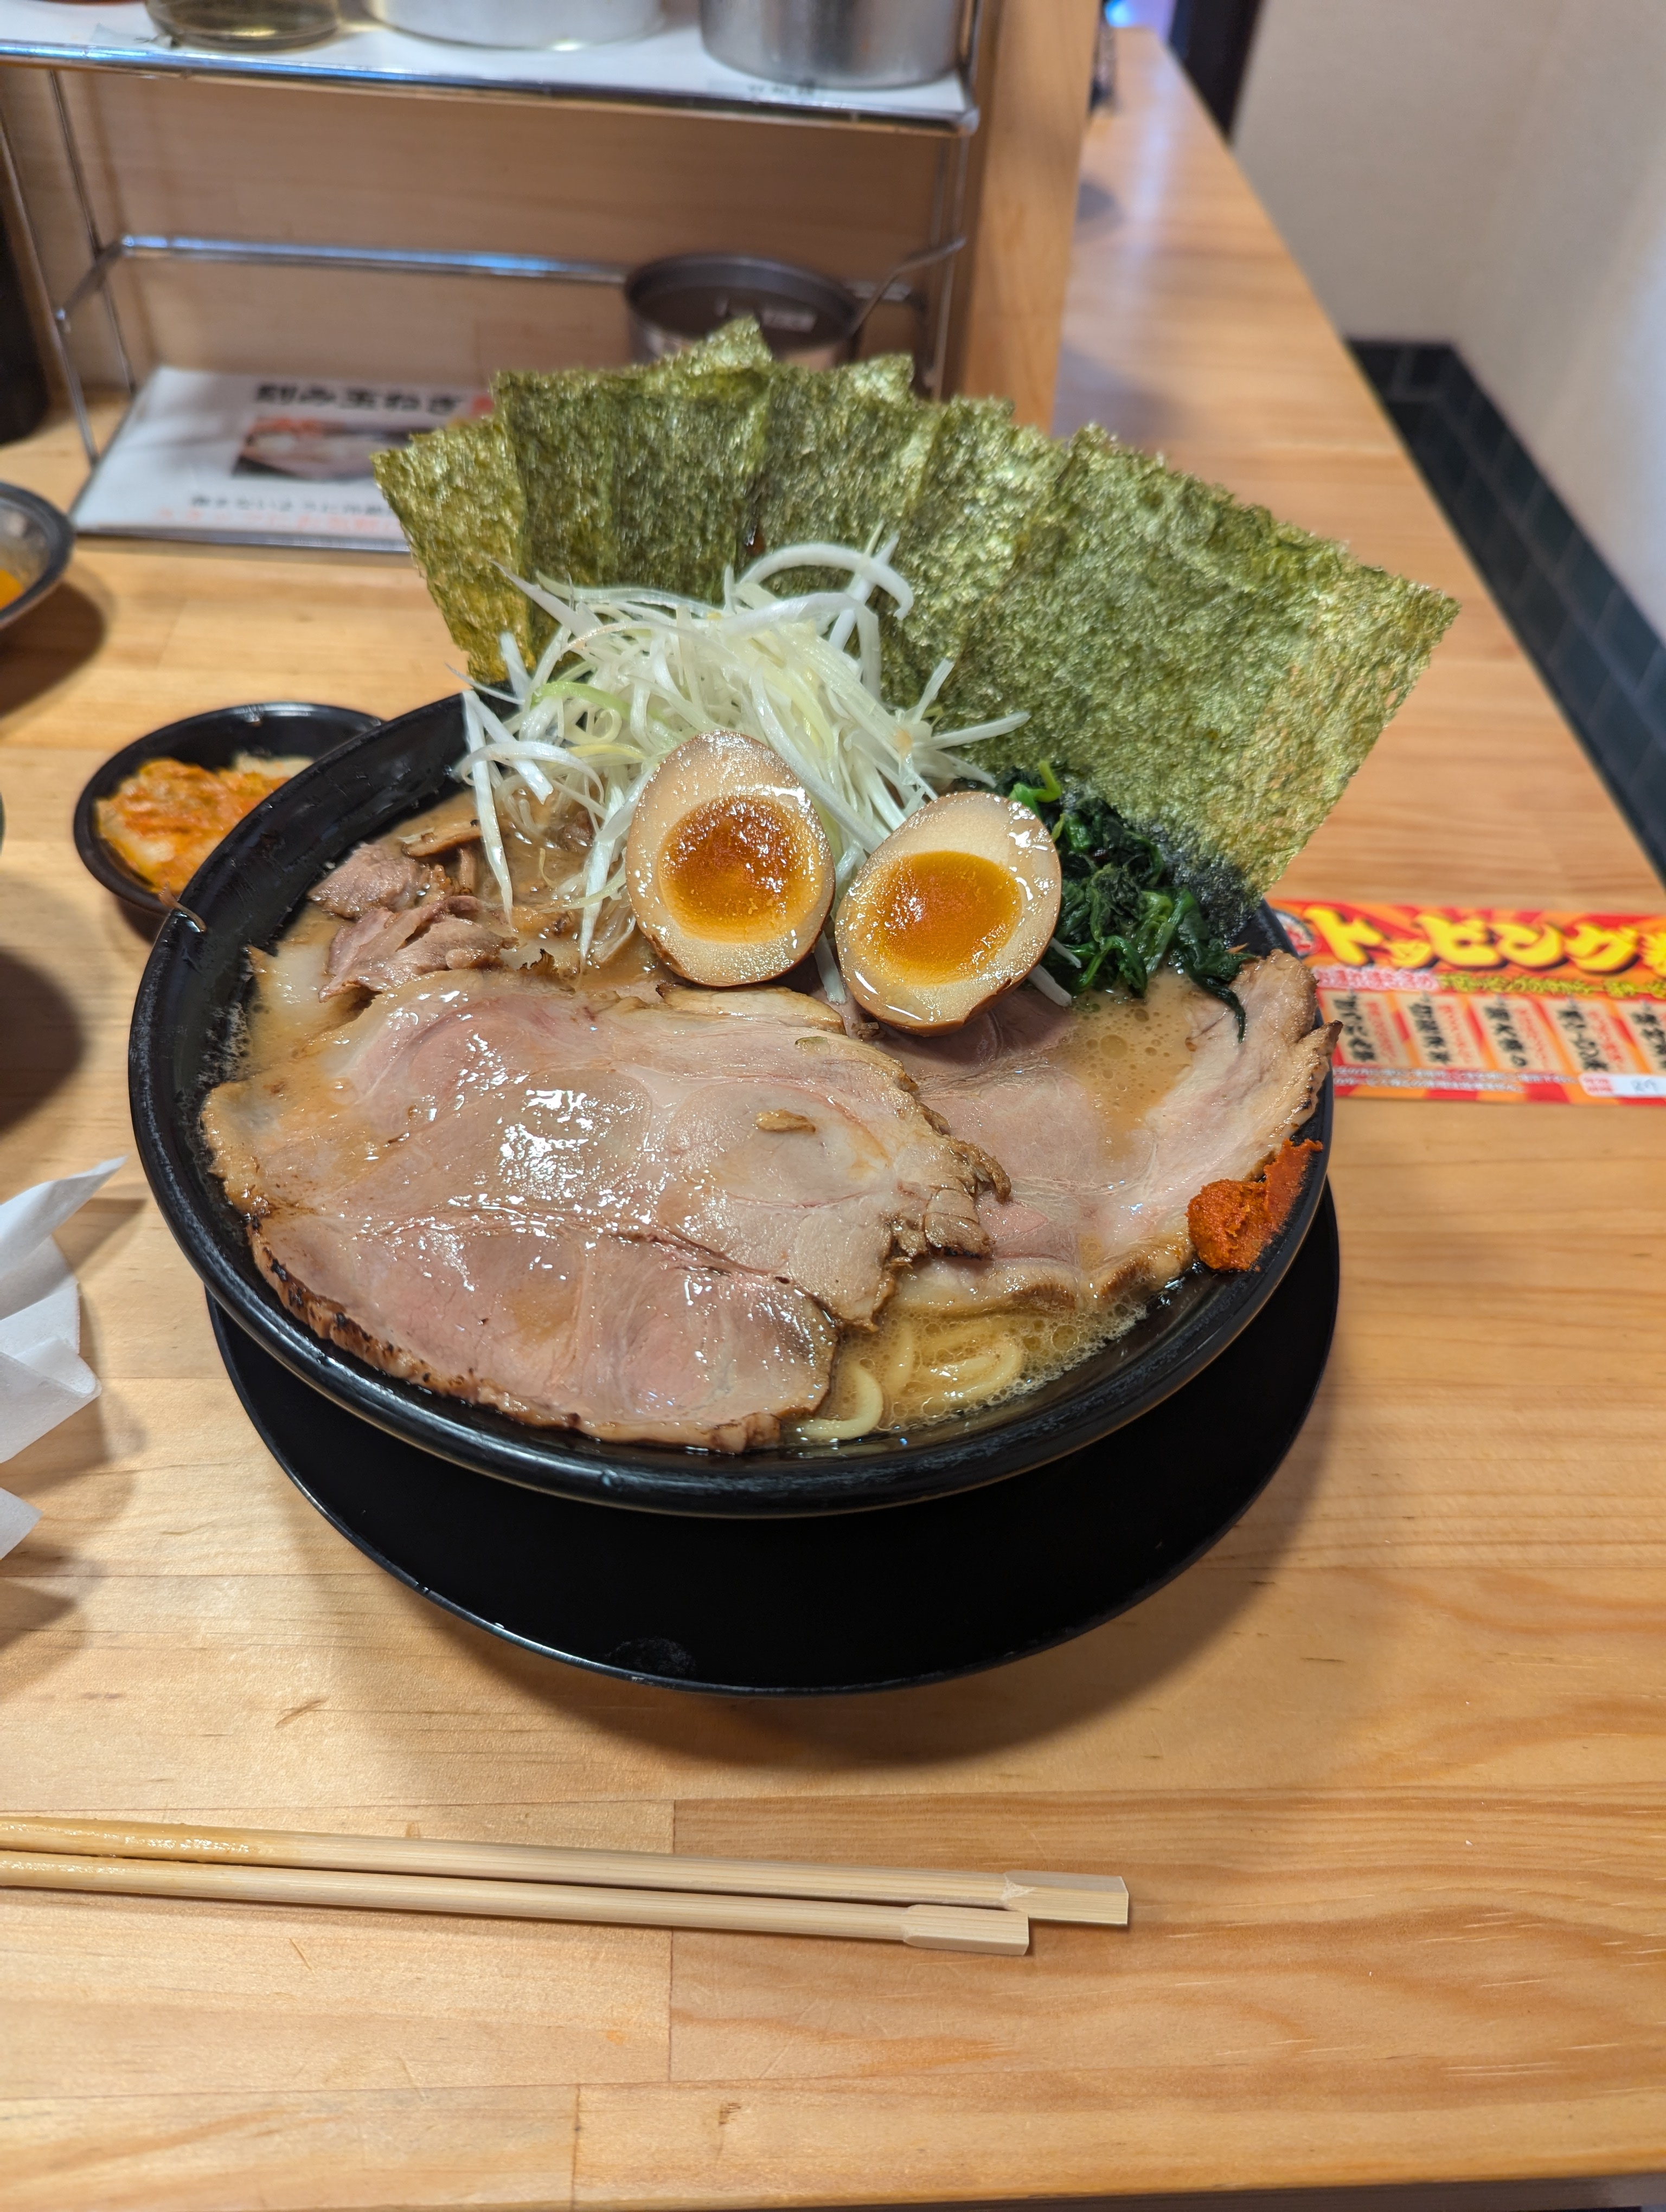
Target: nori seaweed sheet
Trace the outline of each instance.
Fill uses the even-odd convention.
[[[496,414],[505,423],[523,488],[526,515],[520,574],[564,582],[590,582],[617,576],[614,485],[629,396],[643,373],[626,369],[552,373],[509,372],[493,378],[492,392]]]
[[[522,483],[505,423],[495,415],[451,425],[372,457],[376,482],[400,522],[415,560],[456,644],[466,653],[471,674],[482,682],[499,682],[505,672],[498,638],[507,628],[527,653],[533,636],[532,607],[494,562],[520,573],[525,517]]]
[[[504,374],[494,380],[495,414],[416,438],[406,448],[374,457],[376,479],[398,518],[415,559],[475,678],[496,683],[505,675],[498,637],[508,628],[530,660],[550,635],[550,623],[502,572],[587,582],[638,580],[716,596],[723,564],[738,550],[742,512],[759,463],[770,355],[753,318],[742,318],[678,355],[645,368]],[[706,514],[702,538],[683,517],[690,483]],[[674,457],[668,483],[655,483],[661,439]],[[677,580],[666,568],[674,538],[682,547]],[[640,399],[658,410],[655,421],[630,412]]]
[[[1072,440],[1066,465],[1026,530],[1012,574],[981,611],[943,698],[945,719],[962,725],[1027,707],[1031,720],[1018,732],[968,750],[987,769],[1051,763],[1083,776],[1132,824],[1152,835],[1219,929],[1235,929],[1319,824],[1414,681],[1457,609],[1444,594],[1359,563],[1341,545],[1318,538],[1088,428]]]
[[[734,561],[744,538],[752,483],[763,460],[771,380],[757,368],[719,368],[704,363],[686,374],[640,385],[623,398],[611,489],[612,568],[575,577],[576,581],[641,585],[718,602],[722,598],[724,566]]]
[[[565,584],[638,584],[711,599],[721,597],[722,572],[741,544],[751,485],[763,459],[771,361],[754,320],[740,318],[701,344],[644,368],[505,374],[493,380],[494,402],[506,420],[525,489],[524,572]]]
[[[886,355],[823,372],[779,365],[773,371],[762,474],[751,507],[742,563],[775,548],[814,539],[864,547],[877,527],[885,536],[900,526],[923,472],[941,412],[912,393],[913,363],[907,356]],[[839,585],[832,571],[805,568],[780,573],[769,580],[769,589],[781,596]]]
[[[1063,465],[1065,448],[1040,431],[1012,422],[1009,400],[953,398],[941,409],[938,430],[916,494],[903,520],[894,564],[914,587],[917,597],[907,619],[898,620],[887,605],[882,624],[885,690],[887,697],[900,705],[918,697],[941,658],[958,658],[978,609],[1009,572],[1025,523]]]
[[[645,373],[649,382],[730,368],[748,368],[770,371],[775,360],[754,317],[749,314],[736,318],[706,337],[654,365]]]

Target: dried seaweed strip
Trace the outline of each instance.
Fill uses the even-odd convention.
[[[401,523],[414,558],[456,644],[466,653],[471,674],[483,681],[500,681],[505,672],[498,638],[507,628],[526,652],[532,640],[532,607],[502,571],[518,568],[522,557],[526,511],[522,483],[506,423],[495,414],[418,436],[405,447],[376,453],[372,461],[378,485]]]
[[[505,421],[522,483],[526,506],[522,573],[547,577],[558,583],[613,581],[617,574],[614,493],[617,454],[623,431],[628,396],[641,373],[629,370],[502,373],[492,380],[495,405]]]
[[[740,534],[739,516],[759,458],[764,376],[770,357],[753,319],[745,317],[678,355],[648,367],[502,374],[493,381],[494,399],[508,423],[526,504],[523,550],[528,572],[562,583],[602,584],[629,580],[683,590],[696,574],[715,592]],[[718,494],[723,470],[740,471],[727,503]],[[666,441],[663,469],[656,465],[654,439]],[[708,552],[720,537],[724,549],[714,568]]]
[[[617,579],[720,599],[724,567],[742,558],[755,477],[762,463],[769,381],[777,366],[754,316],[737,317],[705,338],[643,369],[626,405],[627,434],[619,452],[615,485]],[[656,409],[662,440],[656,449],[648,430]]]
[[[928,459],[941,410],[913,397],[913,363],[905,356],[888,356],[824,372],[779,367],[773,374],[765,451],[746,544],[749,557],[776,547],[815,539],[863,547],[876,529],[886,534],[900,526]],[[771,577],[769,588],[783,596],[827,586],[829,572],[804,568]]]
[[[745,537],[753,480],[763,459],[770,379],[757,368],[717,368],[708,364],[634,389],[622,403],[611,496],[615,573],[593,580],[636,584],[721,601],[725,565],[734,562]]]
[[[749,314],[735,319],[709,336],[654,365],[646,373],[646,380],[653,383],[715,370],[752,368],[769,372],[775,361],[755,317]]]
[[[958,658],[979,606],[1008,574],[1025,524],[1062,466],[1065,448],[1032,427],[1012,423],[1010,401],[955,398],[945,404],[927,467],[903,522],[894,562],[915,589],[916,603],[905,621],[887,613],[882,625],[885,696],[898,703],[917,698],[941,658]]]
[[[1068,460],[1026,530],[1012,574],[979,613],[945,698],[945,713],[963,723],[1026,706],[1032,719],[1021,731],[974,749],[984,765],[997,769],[1043,760],[1085,777],[1129,822],[1154,834],[1217,927],[1233,928],[1317,827],[1411,686],[1456,609],[1445,595],[1359,563],[1341,546],[1314,537],[1088,428],[1071,441]]]

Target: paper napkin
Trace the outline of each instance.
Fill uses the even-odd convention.
[[[9,1460],[100,1395],[100,1382],[79,1356],[79,1296],[75,1277],[52,1239],[54,1234],[123,1163],[117,1158],[86,1172],[37,1185],[0,1205],[0,1461]],[[0,1557],[19,1542],[40,1517],[35,1509],[0,1490]]]

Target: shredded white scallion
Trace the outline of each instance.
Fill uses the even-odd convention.
[[[836,1006],[847,1004],[848,994],[837,963],[836,949],[824,931],[817,938],[813,949],[819,979],[829,1004]]]
[[[866,550],[816,542],[780,548],[726,583],[722,606],[645,587],[577,588],[510,576],[556,627],[530,672],[511,635],[502,639],[507,684],[464,694],[467,750],[455,774],[472,786],[479,809],[483,852],[507,915],[539,934],[577,934],[581,960],[597,963],[623,945],[633,926],[623,881],[623,850],[639,793],[660,761],[686,738],[714,727],[736,728],[771,746],[811,793],[832,848],[841,891],[872,851],[912,814],[955,781],[994,780],[954,753],[958,745],[1016,728],[1028,717],[1019,713],[962,729],[938,729],[931,713],[952,663],[940,662],[913,708],[895,710],[880,699],[880,623],[869,599],[882,590],[905,616],[915,596],[877,536]],[[777,598],[766,588],[768,577],[809,567],[843,573],[844,585]],[[508,838],[538,887],[517,915]]]
[[[1045,998],[1055,1005],[1067,1007],[1073,1003],[1070,994],[1040,964],[1031,969],[1026,981]]]
[[[506,917],[513,912],[513,888],[498,817],[496,787],[493,781],[479,700],[473,693],[464,694],[465,737],[468,750],[464,766],[474,787],[483,849],[500,892]]]

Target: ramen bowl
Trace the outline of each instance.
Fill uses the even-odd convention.
[[[965,1491],[1031,1470],[1108,1437],[1200,1374],[1260,1310],[1296,1255],[1321,1200],[1323,1152],[1288,1219],[1254,1270],[1231,1275],[1192,1271],[1162,1295],[1129,1331],[1025,1395],[948,1417],[906,1436],[888,1431],[836,1444],[772,1447],[733,1457],[673,1447],[599,1442],[574,1431],[535,1428],[392,1377],[316,1336],[280,1304],[257,1270],[240,1218],[224,1196],[200,1130],[204,1097],[232,1068],[248,975],[247,947],[271,947],[325,868],[457,787],[449,773],[465,745],[460,699],[452,696],[369,730],[295,775],[229,833],[200,869],[158,934],[140,988],[131,1034],[130,1088],[139,1154],[165,1219],[210,1294],[266,1351],[337,1405],[421,1449],[489,1476],[580,1500],[665,1513],[727,1516],[774,1516],[871,1510]],[[1284,941],[1264,908],[1243,933],[1253,950],[1268,951]],[[1329,1150],[1331,1091],[1328,1081],[1305,1131]]]

